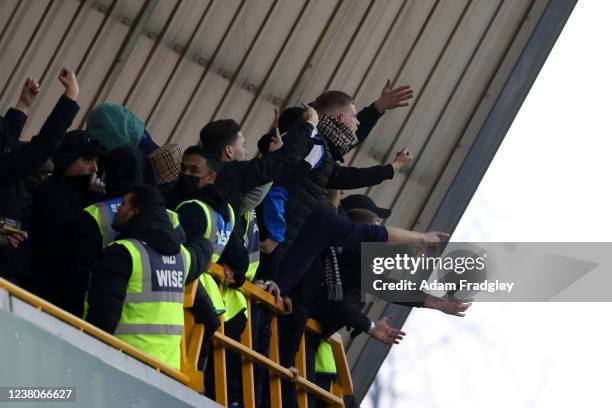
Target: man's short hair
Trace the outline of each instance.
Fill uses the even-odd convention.
[[[207,166],[209,170],[218,173],[221,169],[223,165],[222,161],[214,155],[206,151],[203,147],[196,145],[191,146],[184,152],[183,157],[192,155],[196,155],[201,157],[205,159]]]
[[[369,210],[360,208],[354,208],[356,209],[351,209],[346,212],[350,220],[354,222],[372,224],[379,222],[382,219],[373,212]]]
[[[232,144],[237,138],[240,130],[240,126],[234,119],[224,119],[213,121],[204,126],[200,132],[200,144],[205,151],[221,159],[223,151],[226,146]]]
[[[145,184],[132,184],[128,190],[127,193],[132,195],[130,200],[130,204],[141,213],[149,209],[160,207],[165,208],[165,200],[162,194],[157,187]]]
[[[344,92],[340,91],[333,90],[329,90],[324,92],[316,98],[314,102],[312,107],[319,112],[324,112],[340,107],[345,107],[349,105],[354,103],[353,98],[349,95]]]

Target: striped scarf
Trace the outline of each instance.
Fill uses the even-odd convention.
[[[336,149],[340,155],[344,155],[354,146],[358,144],[358,140],[356,135],[348,126],[334,118],[326,114],[319,114],[319,122],[317,126],[318,132],[324,135],[327,139]]]
[[[334,301],[343,301],[343,291],[335,248],[330,247],[324,257],[325,267],[325,285],[327,289],[327,295],[329,300]]]

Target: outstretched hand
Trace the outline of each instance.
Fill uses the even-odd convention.
[[[389,325],[388,322],[393,316],[389,315],[384,317],[376,322],[373,330],[370,335],[370,336],[379,341],[386,344],[398,344],[402,340],[406,333],[400,330],[394,328]]]
[[[388,79],[381,92],[381,94],[378,99],[374,102],[374,106],[379,113],[383,113],[389,109],[394,109],[398,107],[404,107],[409,105],[408,101],[414,97],[414,93],[410,85],[406,85],[393,88],[390,80]]]
[[[436,244],[440,243],[444,239],[450,237],[450,234],[444,232],[434,231],[428,231],[424,233],[422,233],[422,243],[425,244]]]
[[[458,299],[450,295],[446,295],[441,298],[435,297],[437,296],[428,295],[424,303],[424,307],[441,311],[443,313],[455,316],[464,317],[468,308],[472,305],[472,299]]]

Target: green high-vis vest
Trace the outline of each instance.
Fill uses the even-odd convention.
[[[103,248],[104,248],[117,238],[118,232],[111,227],[116,215],[117,208],[122,202],[122,198],[118,197],[93,204],[83,209],[84,211],[94,219],[99,229]],[[184,232],[180,224],[178,216],[174,211],[166,210],[170,221],[174,230],[178,231],[184,240]]]
[[[96,203],[84,208],[85,213],[90,215],[95,221],[99,230],[102,244],[102,248],[105,248],[118,237],[118,232],[111,227],[116,215],[117,208],[122,202],[122,198],[118,197]],[[183,229],[179,221],[178,214],[170,210],[166,210],[170,222],[171,222],[173,229],[181,235],[181,242],[184,242],[185,236]],[[85,293],[83,320],[86,317],[88,308],[87,293]]]
[[[226,224],[220,214],[207,204],[200,200],[195,199],[182,202],[178,205],[177,210],[182,206],[189,203],[196,203],[203,211],[207,221],[207,227],[204,233],[204,238],[208,239],[213,246],[212,262],[217,262],[221,255],[230,236],[235,224],[235,216],[232,206],[228,203],[228,207],[230,214],[230,222]],[[213,277],[205,271],[200,277],[200,281],[211,300],[215,308],[215,312],[219,315],[225,313],[225,305],[219,288]]]
[[[337,374],[337,371],[335,361],[333,354],[332,346],[328,340],[322,339],[320,343],[316,353],[315,362],[315,370],[317,374],[322,374],[333,375]]]
[[[244,214],[247,227],[245,231],[244,239],[244,243],[249,255],[249,266],[245,276],[247,280],[252,281],[259,265],[260,254],[259,247],[259,233],[257,225],[257,221],[254,209]],[[247,299],[240,289],[227,287],[223,293],[226,308],[225,317],[226,321],[236,316],[239,312],[244,312],[248,320],[248,312]]]
[[[184,324],[183,308],[185,281],[191,265],[191,259],[188,251],[183,245],[175,256],[161,255],[145,243],[134,239],[121,239],[110,244],[113,245],[123,245],[128,251],[132,260],[132,272],[129,280],[120,320],[113,335],[178,370],[180,369],[180,345]]]

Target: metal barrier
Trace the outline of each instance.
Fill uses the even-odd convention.
[[[215,365],[215,393],[217,402],[224,406],[228,406],[225,351],[228,347],[240,354],[242,361],[242,377],[244,406],[248,408],[255,407],[254,380],[253,364],[263,365],[269,371],[270,402],[272,407],[282,407],[281,379],[292,380],[298,389],[298,403],[301,408],[307,408],[309,393],[335,407],[344,407],[343,396],[352,395],[353,386],[341,337],[337,333],[330,337],[334,357],[337,369],[337,377],[329,390],[324,390],[306,379],[305,341],[303,336],[296,359],[295,366],[298,370],[291,370],[280,365],[278,329],[278,314],[284,313],[283,307],[276,307],[274,297],[259,287],[247,281],[241,288],[247,299],[248,312],[251,317],[251,301],[257,301],[272,310],[270,353],[269,358],[252,350],[251,326],[249,321],[238,342],[224,335],[222,315],[221,326],[214,334],[213,343],[213,357]],[[181,370],[178,371],[123,341],[0,277],[0,286],[16,297],[92,336],[112,347],[138,360],[188,386],[198,392],[202,392],[204,375],[197,367],[201,345],[205,330],[204,326],[196,323],[190,309],[194,303],[197,281],[187,285],[185,292],[184,311],[185,322],[184,333],[181,343]],[[223,286],[224,276],[223,268],[219,265],[213,264],[210,272]],[[315,334],[320,334],[320,325],[311,318],[307,323],[306,330]]]
[[[268,368],[270,381],[270,401],[272,407],[281,407],[281,379],[294,381],[298,390],[298,403],[301,408],[308,407],[307,394],[309,393],[333,406],[344,407],[343,396],[352,395],[353,391],[353,386],[347,361],[341,337],[336,334],[330,337],[333,353],[337,368],[337,377],[330,390],[324,390],[306,379],[305,339],[303,335],[295,362],[297,373],[280,365],[278,330],[278,314],[284,313],[284,307],[276,307],[274,297],[266,291],[246,280],[241,289],[247,299],[248,312],[251,317],[251,303],[254,299],[273,311],[271,326],[270,357],[266,357],[252,350],[251,328],[249,323],[241,336],[240,343],[224,335],[223,323],[214,335],[213,355],[215,370],[215,395],[218,403],[227,406],[227,380],[225,370],[225,349],[230,348],[238,352],[242,358],[242,377],[244,406],[248,408],[255,406],[254,399],[254,390],[253,363],[261,364]],[[217,264],[213,264],[209,272],[221,285],[225,278],[223,268]],[[321,334],[320,326],[316,321],[309,319],[306,326],[306,330],[314,334]]]
[[[21,288],[0,277],[0,287],[6,290],[11,294],[40,310],[45,312],[96,338],[121,352],[129,355],[184,384],[189,385],[189,379],[188,375],[169,366],[163,363],[159,360],[104,331],[75,316],[35,295]]]

